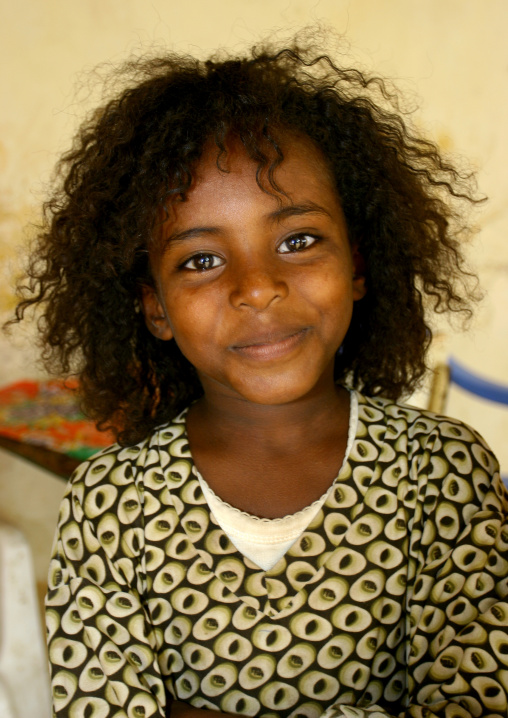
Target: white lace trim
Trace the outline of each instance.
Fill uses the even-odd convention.
[[[205,497],[212,513],[220,526],[237,547],[239,541],[246,544],[257,545],[261,548],[270,546],[275,549],[278,545],[292,544],[304,531],[323,506],[336,480],[332,482],[329,488],[321,497],[305,508],[293,514],[273,519],[256,517],[229,504],[216,495],[195,467],[194,472],[199,481]],[[338,477],[346,463],[356,436],[358,420],[358,401],[355,391],[350,391],[350,412],[347,447],[343,461],[337,476]]]

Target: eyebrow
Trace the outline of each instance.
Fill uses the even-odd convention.
[[[197,226],[178,232],[172,233],[165,238],[163,243],[164,249],[171,243],[180,242],[194,237],[201,236],[204,234],[215,234],[219,231],[218,227],[208,226]]]
[[[287,205],[279,208],[268,214],[267,218],[272,221],[279,222],[294,216],[303,216],[309,214],[320,214],[325,216],[331,218],[331,214],[323,207],[313,202],[307,202],[303,203]],[[216,234],[220,231],[219,227],[213,226],[197,226],[178,232],[172,233],[164,239],[163,246],[165,252],[169,245],[206,234],[211,235]]]
[[[269,218],[278,221],[280,221],[293,216],[300,216],[308,214],[320,214],[331,218],[331,214],[323,207],[313,202],[309,201],[304,203],[287,205],[280,208],[269,214]]]

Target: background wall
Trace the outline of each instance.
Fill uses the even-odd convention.
[[[99,63],[119,61],[132,51],[155,44],[203,56],[217,47],[241,49],[281,28],[288,32],[321,20],[343,34],[351,47],[345,60],[393,77],[421,105],[417,120],[447,151],[466,157],[478,173],[480,189],[491,198],[477,219],[482,229],[472,256],[488,294],[476,322],[465,336],[442,324],[435,348],[436,358],[452,353],[472,369],[508,384],[508,247],[506,240],[508,225],[508,134],[508,5],[505,0],[272,0],[150,0],[43,0],[1,0],[0,53],[0,227],[0,319],[6,319],[13,306],[12,279],[21,258],[26,222],[36,216],[53,165],[94,96],[86,90],[76,91],[88,71]],[[2,452],[0,456],[0,518],[23,529],[33,548],[38,579],[43,587],[58,506],[64,483]],[[456,390],[450,396],[448,412],[474,425],[487,437],[508,473],[508,411],[474,400]],[[39,374],[32,345],[33,329],[29,326],[8,338],[0,337],[0,385]],[[413,401],[426,402],[422,392]]]

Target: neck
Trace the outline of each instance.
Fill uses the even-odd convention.
[[[349,421],[349,394],[345,389],[332,384],[326,391],[317,389],[311,394],[291,403],[280,405],[267,405],[257,404],[233,397],[212,393],[206,394],[190,408],[187,420],[191,444],[201,443],[205,436],[207,442],[219,445],[236,439],[255,443],[259,446],[269,446],[284,451],[284,447],[294,451],[295,445],[301,439],[308,443],[308,437],[317,437],[336,432],[340,425],[341,429]]]

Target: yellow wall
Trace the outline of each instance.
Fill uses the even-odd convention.
[[[0,239],[0,315],[5,316],[13,302],[9,281],[15,270],[25,222],[39,206],[49,174],[59,153],[64,149],[83,111],[93,100],[83,90],[75,94],[82,72],[102,62],[122,60],[132,50],[156,44],[201,55],[223,45],[240,49],[277,29],[294,30],[306,24],[322,20],[346,35],[352,60],[395,78],[423,106],[416,118],[447,150],[467,157],[478,170],[480,188],[491,198],[479,218],[482,231],[473,256],[488,294],[475,328],[465,336],[456,335],[445,324],[436,355],[452,352],[471,368],[508,384],[508,243],[508,171],[508,41],[508,3],[504,0],[192,0],[179,3],[172,0],[2,0],[2,21],[0,25]],[[0,455],[0,517],[24,529],[33,545],[39,581],[44,580],[53,527],[63,484],[19,460]],[[508,474],[508,413],[454,392],[450,398],[449,411],[479,428],[498,452]],[[19,377],[38,375],[29,330],[17,335],[13,344],[0,337],[0,386]]]

